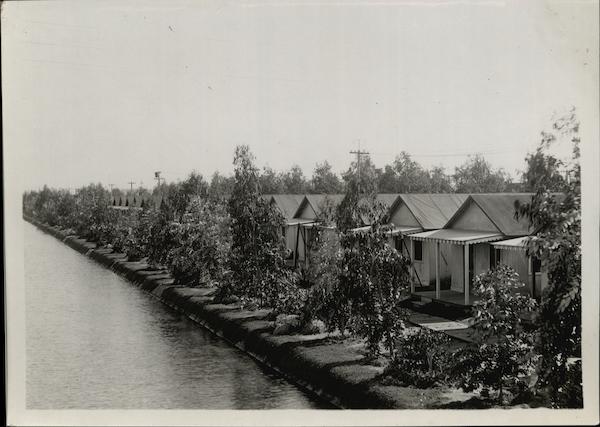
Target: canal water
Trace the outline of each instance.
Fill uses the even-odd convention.
[[[26,222],[24,226],[26,306],[26,400],[28,409],[290,409],[323,408],[327,406],[269,370],[261,367],[246,355],[155,300],[122,278]]]

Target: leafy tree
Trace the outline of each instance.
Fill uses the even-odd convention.
[[[461,193],[474,193],[501,192],[505,190],[510,182],[510,178],[507,173],[501,169],[493,170],[491,166],[482,156],[478,154],[468,159],[462,166],[455,168],[454,179],[456,192]]]
[[[432,193],[450,193],[454,192],[452,185],[452,181],[450,176],[445,173],[445,169],[441,166],[436,166],[428,171],[429,177],[429,186],[428,191]]]
[[[402,192],[402,185],[399,178],[397,173],[391,165],[385,165],[383,170],[378,175],[378,190],[382,193],[397,193]]]
[[[284,192],[284,185],[281,176],[269,167],[264,167],[262,172],[259,176],[259,186],[261,194],[279,194]]]
[[[114,213],[111,217],[114,228],[114,233],[110,242],[113,248],[117,252],[121,252],[126,253],[130,261],[136,260],[142,258],[143,254],[134,250],[136,237],[134,233],[135,228],[140,219],[140,214],[138,210],[130,209],[125,211],[114,211]]]
[[[222,176],[219,172],[215,172],[212,176],[208,191],[209,197],[213,199],[220,199],[218,198],[227,199],[232,194],[234,182],[234,177],[230,176]]]
[[[274,306],[282,283],[282,277],[285,265],[284,260],[284,247],[280,231],[284,223],[283,216],[265,200],[259,197],[258,172],[248,146],[237,146],[234,158],[235,182],[228,206],[228,210],[231,220],[232,237],[229,264],[231,279],[222,291],[226,293],[231,293],[257,301],[260,306]]]
[[[283,192],[291,194],[303,194],[307,192],[308,185],[303,173],[301,169],[298,165],[293,165],[290,170],[282,174]]]
[[[206,198],[208,193],[208,184],[201,174],[193,170],[189,175],[181,184],[181,190],[186,197],[190,200],[194,197],[199,197]]]
[[[549,390],[552,404],[557,407],[582,407],[581,364],[572,361],[581,358],[581,188],[579,158],[579,125],[574,111],[555,122],[552,136],[545,132],[540,146],[534,155],[528,157],[527,181],[536,189],[531,203],[517,206],[518,214],[527,217],[536,228],[535,237],[529,240],[527,249],[529,254],[541,260],[543,268],[547,273],[548,285],[543,292],[540,309],[536,320],[539,330],[537,349],[541,355],[539,386]],[[573,143],[573,161],[568,165],[544,151],[557,139],[567,137]],[[558,188],[564,191],[560,196],[554,193]],[[565,175],[561,175],[560,168],[565,168]]]
[[[354,189],[357,193],[369,195],[377,194],[378,190],[377,183],[380,171],[376,168],[369,157],[367,155],[361,159],[359,169],[359,164],[355,161],[352,162],[350,167],[346,172],[341,175],[347,187],[352,181]]]
[[[394,161],[392,165],[385,165],[384,170],[379,172],[378,181],[378,189],[380,193],[447,193],[454,191],[452,185],[451,179],[445,172],[444,168],[440,166],[436,166],[429,170],[424,169],[420,164],[412,160],[409,154],[403,151]]]
[[[400,185],[397,192],[404,193],[420,193],[429,191],[429,175],[417,162],[412,160],[409,154],[403,151],[394,161],[393,167],[398,177],[398,181]]]
[[[109,243],[112,231],[112,220],[111,216],[114,215],[114,210],[109,208],[110,196],[108,191],[100,184],[91,184],[78,190],[75,196],[75,210],[72,216],[72,223],[76,233],[82,237],[103,244]]]
[[[310,261],[307,273],[308,281],[312,284],[307,301],[307,311],[310,316],[314,315],[325,323],[327,329],[331,332],[337,329],[344,335],[350,320],[351,307],[349,289],[341,285],[340,279],[343,267],[342,262],[343,256],[339,233],[334,229],[323,228],[317,230],[314,245],[314,250],[308,254]]]
[[[357,183],[355,180],[350,180],[346,185],[346,192],[343,199],[336,208],[335,219],[335,223],[339,231],[344,232],[350,229],[359,227],[363,225],[361,215],[361,210],[359,204],[359,197]]]
[[[200,197],[206,197],[208,193],[208,185],[201,175],[193,171],[183,182],[169,184],[166,188],[166,200],[167,202],[163,208],[168,212],[168,216],[181,222],[186,211],[192,199]]]
[[[395,356],[395,341],[402,333],[407,312],[398,305],[408,294],[410,283],[409,261],[400,255],[397,251],[387,244],[387,236],[383,229],[376,224],[372,229],[366,232],[342,232],[341,245],[343,249],[342,260],[342,270],[339,281],[342,288],[348,289],[351,311],[354,315],[354,328],[357,333],[367,339],[368,349],[371,355],[375,356],[380,353],[379,344],[383,341],[393,360]]]
[[[376,177],[378,173],[368,157],[365,161],[361,162],[361,171],[359,175],[358,170],[358,164],[354,161],[350,168],[344,175],[344,180],[346,181],[344,197],[335,210],[335,223],[339,231],[343,233],[351,229],[373,224],[382,220],[385,210],[382,204],[376,202],[377,186],[377,182]]]
[[[150,211],[144,221],[143,230],[147,233],[142,239],[146,250],[145,252],[148,257],[149,264],[155,267],[166,267],[170,264],[172,253],[172,249],[177,246],[177,234],[178,224],[168,218],[164,211]]]
[[[508,388],[521,391],[526,387],[525,377],[532,372],[535,361],[533,355],[533,334],[524,330],[522,323],[523,316],[534,311],[536,301],[525,294],[519,294],[518,289],[525,286],[519,279],[518,274],[510,267],[500,264],[494,269],[476,276],[474,282],[475,292],[481,299],[475,302],[472,309],[474,321],[473,325],[476,341],[475,346],[458,350],[453,358],[456,362],[453,372],[464,391],[470,391],[481,386],[499,391],[497,398],[500,404],[504,404],[504,391]]]
[[[224,203],[199,199],[194,199],[191,204],[182,222],[175,227],[175,239],[177,243],[171,250],[169,257],[169,266],[177,283],[191,286],[195,286],[218,283],[223,279],[228,261],[231,239],[227,209]]]
[[[343,192],[343,186],[339,177],[333,172],[332,167],[326,160],[322,163],[318,163],[315,168],[312,177],[310,187],[311,192],[317,194],[335,194]]]

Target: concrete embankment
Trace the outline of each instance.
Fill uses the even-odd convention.
[[[274,322],[269,319],[269,310],[246,311],[234,304],[214,304],[212,296],[215,288],[192,288],[175,285],[173,279],[167,271],[152,269],[144,262],[130,262],[124,254],[114,253],[111,249],[99,248],[94,244],[24,215],[25,220],[62,241],[74,249],[118,273],[163,303],[188,317],[293,382],[311,391],[336,406],[344,408],[373,408],[417,409],[443,407],[460,398],[454,390],[441,388],[421,389],[382,384],[380,380],[384,368],[367,363],[364,354],[364,345],[358,340],[340,340],[326,334],[304,335],[273,335]]]

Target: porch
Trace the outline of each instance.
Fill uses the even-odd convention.
[[[416,291],[414,285],[411,290],[411,294],[437,302],[462,306],[470,306],[477,298],[471,290],[473,279],[477,269],[475,264],[480,264],[475,258],[474,249],[476,245],[501,240],[503,235],[498,232],[451,229],[440,229],[410,235],[411,241],[429,241],[435,243],[435,290],[428,290]],[[440,271],[440,247],[442,243],[450,244],[456,248],[462,259],[453,261],[453,271],[451,275],[452,289],[442,289]],[[454,286],[455,282],[460,286],[457,290]]]

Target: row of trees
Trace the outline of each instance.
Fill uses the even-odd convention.
[[[361,164],[360,176],[353,167],[344,175],[345,196],[339,205],[328,210],[323,222],[337,227],[318,229],[308,268],[300,273],[286,266],[282,216],[260,196],[263,191],[262,176],[247,146],[237,147],[234,158],[234,173],[228,191],[216,191],[199,175],[193,172],[184,182],[165,184],[157,190],[164,196],[159,207],[149,203],[144,209],[115,210],[109,207],[110,193],[100,185],[90,185],[73,193],[45,188],[24,194],[23,209],[26,214],[127,254],[130,259],[146,258],[149,264],[169,270],[178,283],[189,286],[215,286],[217,301],[238,303],[245,308],[262,307],[271,309],[274,320],[283,314],[292,318],[291,331],[312,330],[316,320],[323,322],[327,330],[365,338],[370,357],[388,356],[388,374],[398,382],[426,386],[441,382],[456,384],[467,390],[480,388],[496,390],[499,401],[504,401],[507,390],[521,395],[530,389],[528,381],[534,368],[539,370],[539,387],[549,390],[552,404],[556,406],[578,406],[581,402],[581,365],[572,361],[580,356],[581,325],[580,302],[580,195],[578,162],[574,162],[568,180],[561,177],[561,162],[546,153],[542,144],[539,150],[527,158],[527,183],[537,189],[531,203],[517,208],[517,215],[527,215],[536,227],[537,238],[533,239],[529,251],[545,262],[550,284],[538,308],[533,300],[513,292],[523,284],[510,268],[501,266],[476,278],[476,289],[482,299],[474,307],[475,327],[479,341],[475,346],[451,351],[445,335],[425,330],[414,333],[407,326],[407,311],[402,307],[410,288],[410,261],[386,243],[383,207],[376,202],[377,185],[369,185],[366,163]],[[569,124],[556,125],[556,132],[570,133],[577,148],[577,126],[574,116]],[[536,330],[527,330],[521,320],[525,312],[536,312]],[[359,232],[354,229],[370,223],[371,229]],[[556,197],[556,190],[564,191],[565,197]]]
[[[450,175],[440,165],[426,170],[406,152],[401,152],[392,163],[378,169],[368,157],[361,159],[360,187],[368,192],[391,193],[470,193],[532,191],[525,174],[522,183],[513,183],[508,173],[501,169],[495,169],[480,154],[470,157]],[[295,164],[287,171],[277,172],[268,166],[257,172],[259,190],[263,194],[339,194],[344,192],[347,184],[354,176],[357,165],[354,161],[348,169],[340,175],[336,174],[328,161],[317,164],[310,179],[306,178],[301,168]],[[196,171],[192,175],[197,179],[189,185],[200,185],[199,194],[221,197],[231,194],[235,183],[235,176],[226,176],[215,172],[208,183]],[[153,194],[168,192],[172,185],[163,183],[153,189]],[[113,198],[125,200],[127,192],[115,188],[111,191]],[[141,187],[134,191],[140,198],[147,199],[150,194],[147,189]]]
[[[480,155],[475,155],[456,168],[454,174],[448,174],[442,166],[425,169],[406,152],[402,152],[392,163],[378,169],[368,157],[361,159],[361,170],[360,185],[362,189],[384,193],[447,193],[451,192],[470,193],[513,191],[523,191],[528,190],[526,186],[513,184],[508,173],[501,169],[495,169]],[[345,187],[354,175],[357,165],[353,162],[349,169],[339,175],[335,173],[328,161],[316,165],[311,178],[307,179],[301,168],[295,164],[289,171],[277,172],[269,167],[264,167],[258,174],[258,184],[262,194],[279,194],[283,193],[294,194],[339,194],[344,192]],[[215,173],[211,180],[208,191],[212,194],[231,194],[235,178]]]

